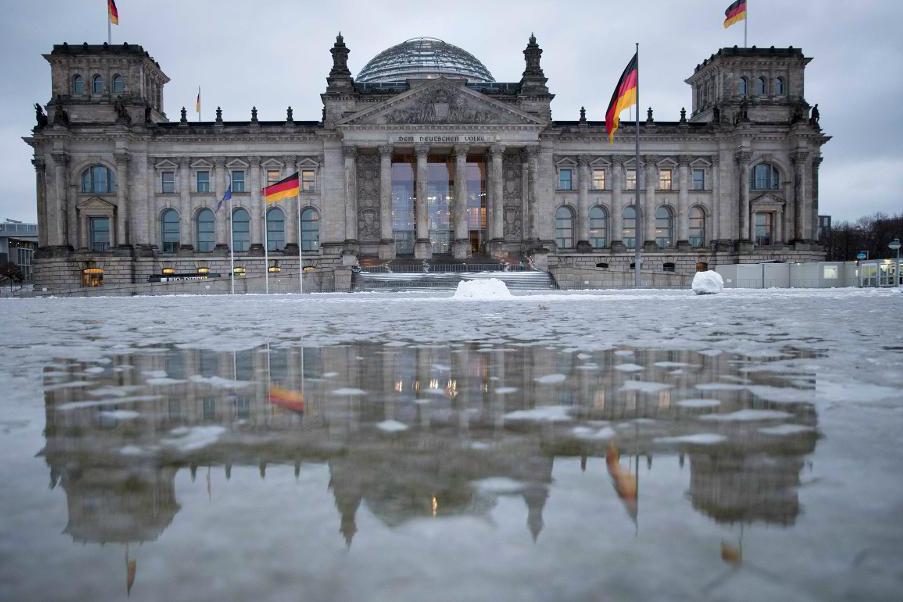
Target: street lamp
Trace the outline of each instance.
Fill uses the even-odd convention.
[[[901,280],[900,267],[900,253],[901,243],[899,239],[900,238],[896,238],[887,245],[891,250],[896,251],[896,266],[895,273],[896,285],[898,288],[901,284]]]

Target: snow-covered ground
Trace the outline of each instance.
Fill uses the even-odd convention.
[[[690,290],[581,292],[463,298],[450,292],[46,299],[0,299],[0,451],[4,458],[4,487],[0,489],[0,588],[12,599],[94,599],[122,596],[127,576],[123,553],[138,561],[132,597],[139,599],[456,599],[580,600],[585,599],[894,599],[903,586],[903,520],[903,447],[903,294],[895,290],[727,290],[699,297]],[[303,418],[280,406],[251,427],[241,416],[242,400],[266,398],[271,383],[299,374],[287,358],[302,346],[310,357],[344,357],[342,362],[318,364],[301,397],[289,392],[280,402],[290,408],[306,402]],[[194,352],[213,359],[214,372],[190,368]],[[243,354],[255,368],[243,373],[234,357]],[[178,375],[166,363],[185,356]],[[145,493],[154,499],[152,513],[141,504]],[[185,396],[201,391],[196,407]]]

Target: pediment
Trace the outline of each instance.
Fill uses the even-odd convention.
[[[154,166],[156,170],[173,170],[179,167],[175,162],[168,159],[163,159],[155,164]]]
[[[247,162],[236,158],[226,163],[226,167],[230,169],[246,169],[250,167],[250,164]]]
[[[283,165],[282,161],[273,158],[269,158],[261,162],[261,167],[266,168],[277,168],[282,169]]]
[[[442,124],[463,125],[544,125],[540,119],[469,89],[461,81],[439,78],[396,96],[384,102],[349,116],[337,125],[438,125]]]
[[[94,211],[103,212],[112,210],[115,206],[113,203],[99,197],[94,196],[86,199],[79,200],[76,207],[81,211]]]
[[[212,169],[214,164],[204,159],[199,159],[194,161],[189,165],[193,169]]]
[[[751,199],[751,204],[756,207],[763,208],[768,206],[775,207],[782,207],[785,203],[784,199],[770,192],[767,192]]]

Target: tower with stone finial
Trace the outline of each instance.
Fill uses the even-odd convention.
[[[518,97],[518,103],[521,109],[551,121],[551,102],[554,97],[546,85],[547,80],[541,66],[541,56],[543,51],[538,44],[535,35],[531,34],[527,47],[523,52],[525,59],[525,68],[520,81],[520,89]]]
[[[333,46],[330,51],[333,62],[332,67],[327,78],[327,88],[325,93],[321,95],[324,106],[324,123],[331,124],[340,119],[346,113],[355,109],[355,98],[354,81],[348,66],[349,48],[345,45],[343,36],[339,31]]]

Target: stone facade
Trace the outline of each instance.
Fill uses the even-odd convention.
[[[402,82],[356,83],[347,66],[349,50],[340,35],[331,50],[333,58],[320,121],[295,121],[290,107],[284,121],[258,121],[255,108],[249,121],[225,121],[218,109],[215,121],[190,123],[184,108],[178,121],[170,121],[163,111],[163,88],[169,78],[139,45],[58,45],[45,57],[51,65],[52,98],[45,108],[36,106],[38,124],[26,141],[34,148],[40,239],[35,261],[35,287],[53,292],[82,287],[87,267],[103,269],[103,286],[140,286],[167,268],[189,272],[205,267],[227,275],[230,245],[249,278],[261,278],[268,266],[297,264],[300,244],[313,286],[335,291],[351,286],[346,272],[361,259],[463,260],[471,256],[534,257],[534,265],[551,270],[562,286],[606,286],[629,272],[636,243],[644,249],[643,271],[664,275],[650,282],[683,281],[668,273],[691,275],[700,264],[822,259],[824,254],[816,242],[820,148],[827,140],[802,92],[806,59],[799,49],[723,48],[696,68],[687,82],[692,88],[692,114],[675,122],[655,122],[651,108],[640,126],[640,163],[634,155],[635,124],[624,122],[610,145],[601,122],[551,120],[551,94],[540,63],[542,51],[532,36],[524,52],[526,68],[518,83],[475,82],[448,74]],[[302,184],[301,196],[264,206],[260,188],[298,171]],[[230,209],[217,207],[229,187],[236,237],[231,236]],[[639,186],[640,224],[631,216]]]

